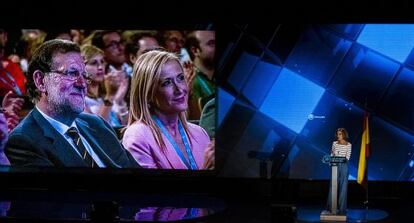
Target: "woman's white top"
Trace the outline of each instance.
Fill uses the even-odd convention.
[[[334,141],[332,145],[332,148],[331,155],[335,156],[346,157],[347,161],[348,160],[350,159],[352,146],[349,142],[345,145],[340,144],[336,141]]]

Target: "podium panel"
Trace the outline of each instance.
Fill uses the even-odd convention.
[[[335,214],[337,213],[338,205],[338,164],[347,162],[345,157],[331,156],[324,156],[322,160],[322,162],[330,165],[332,169],[331,180],[331,191],[331,198],[330,203],[331,211],[327,210],[322,211],[320,218],[321,221],[346,221],[347,219],[346,215],[339,214]]]

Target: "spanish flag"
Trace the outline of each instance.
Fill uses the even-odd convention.
[[[367,173],[367,158],[369,157],[370,153],[370,144],[369,129],[368,114],[369,113],[365,112],[364,117],[363,128],[363,132],[361,142],[360,153],[358,171],[357,182],[366,188],[367,186],[367,182],[368,178]]]

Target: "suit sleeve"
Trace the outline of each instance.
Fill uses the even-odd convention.
[[[215,100],[212,100],[207,103],[202,111],[200,119],[200,126],[205,130],[206,130],[210,138],[214,138],[215,136]]]
[[[126,150],[119,140],[116,132],[108,122],[101,117],[99,116],[97,116],[104,124],[107,129],[111,132],[115,139],[116,140],[117,140],[120,145],[121,149],[121,153],[120,156],[125,156],[125,157],[127,161],[125,162],[120,163],[121,167],[128,168],[140,168],[141,166],[136,162],[134,158],[130,153],[130,152]],[[118,156],[117,158],[119,158]],[[121,160],[123,160],[122,158]]]
[[[146,168],[157,168],[156,161],[155,163],[154,157],[152,154],[152,148],[151,146],[146,140],[149,136],[142,131],[140,131],[144,129],[135,128],[133,128],[126,131],[123,140],[123,145],[127,151],[129,151],[133,157],[138,163],[141,167]]]
[[[48,159],[46,154],[36,147],[36,142],[28,137],[22,134],[14,134],[10,136],[10,137],[6,146],[5,152],[12,166],[28,167],[41,166],[54,166],[52,162]]]
[[[132,155],[127,149],[126,150],[122,144],[121,145],[121,146],[126,155],[128,160],[129,160],[129,163],[124,167],[135,168],[141,168],[141,165],[138,163],[137,162]]]

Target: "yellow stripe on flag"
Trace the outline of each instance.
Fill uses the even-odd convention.
[[[368,116],[366,113],[364,116],[364,130],[362,135],[360,153],[359,161],[358,170],[357,182],[360,184],[365,186],[367,181],[366,170],[367,166],[366,165],[366,160],[367,158],[370,154],[369,129],[368,120]]]

